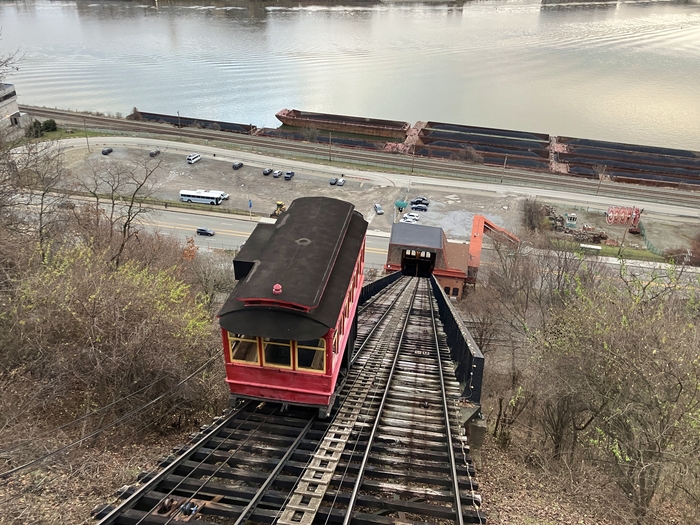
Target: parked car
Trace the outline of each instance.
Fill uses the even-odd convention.
[[[410,202],[411,205],[422,204],[428,206],[430,202],[427,198],[418,196],[414,200],[413,198]]]
[[[282,174],[282,171],[280,170],[275,170],[273,173],[273,177],[275,178],[279,178]]]
[[[262,173],[266,176],[271,174],[273,171],[273,169],[271,168],[265,168]]]
[[[292,179],[294,177],[295,173],[294,171],[287,171],[285,174],[284,179],[288,181]]]
[[[345,183],[345,179],[343,178],[339,178],[337,182],[337,186],[343,186]]]
[[[414,224],[416,221],[414,219],[406,217],[405,217],[400,220],[401,223],[405,223]]]
[[[190,154],[187,158],[187,163],[189,164],[193,164],[201,160],[201,155],[197,153],[192,153],[194,154]]]
[[[329,182],[331,186],[332,185],[336,185],[338,181],[338,179],[336,178],[331,178]]]
[[[384,211],[380,204],[374,204],[374,208],[375,212],[379,215],[383,215],[384,213]]]
[[[408,213],[404,215],[404,218],[410,218],[416,221],[420,220],[420,216],[418,214],[414,213]]]
[[[235,170],[237,170],[243,167],[243,163],[239,161],[233,163],[232,168]]]
[[[411,209],[415,211],[420,211],[424,212],[428,211],[428,209],[427,205],[423,204],[416,204],[411,206]]]
[[[152,157],[157,157],[161,153],[159,149],[154,149],[149,152],[149,156]]]
[[[113,152],[113,148],[110,147],[102,149],[102,154],[104,155],[108,155]]]
[[[204,227],[200,227],[196,229],[196,233],[197,235],[208,236],[214,236],[215,234],[214,230],[210,228]]]

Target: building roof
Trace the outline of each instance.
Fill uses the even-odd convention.
[[[427,248],[437,250],[443,250],[443,232],[441,228],[437,227],[424,226],[416,224],[402,223],[397,223],[393,225],[390,240],[390,244],[405,246],[410,246],[420,248]]]
[[[367,223],[351,203],[323,197],[306,197],[294,201],[287,212],[283,213],[274,225],[260,224],[233,262],[237,273],[247,266],[249,270],[230,295],[219,314],[221,326],[231,332],[256,336],[303,340],[322,336],[336,321],[343,303],[365,237]],[[273,293],[273,286],[281,284],[281,294]]]

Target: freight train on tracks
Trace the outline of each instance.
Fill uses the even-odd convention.
[[[350,350],[354,345],[357,329],[356,313],[363,281],[365,237],[368,224],[351,203],[326,197],[306,197],[295,200],[274,223],[258,225],[234,259],[234,273],[238,282],[219,313],[223,342],[227,383],[230,389],[230,404],[234,404],[240,399],[275,401],[283,404],[317,407],[322,417],[326,417],[334,404],[337,391],[347,376],[350,366]]]

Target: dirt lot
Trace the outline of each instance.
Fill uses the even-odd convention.
[[[231,195],[230,200],[222,204],[223,208],[248,210],[248,199],[253,200],[252,212],[265,215],[273,210],[277,201],[281,200],[287,204],[299,197],[315,195],[335,197],[351,201],[370,223],[370,230],[391,232],[393,203],[397,200],[424,196],[431,200],[430,211],[421,214],[420,224],[444,228],[448,238],[465,240],[469,238],[473,214],[482,214],[494,222],[517,234],[521,229],[521,216],[518,204],[526,197],[513,193],[495,194],[491,192],[455,189],[447,190],[429,185],[429,178],[408,188],[393,186],[389,180],[383,185],[360,177],[347,176],[344,187],[330,186],[328,176],[297,169],[292,181],[262,175],[262,167],[246,164],[240,170],[233,170],[230,162],[206,157],[194,165],[188,165],[183,154],[165,152],[156,159],[161,162],[158,174],[161,185],[156,194],[165,201],[177,201],[180,189],[212,189],[225,191]],[[650,241],[657,248],[663,250],[687,249],[691,240],[700,230],[700,220],[689,220],[685,223],[646,213],[642,218]],[[88,163],[135,160],[139,155],[135,150],[116,148],[107,158],[94,148],[91,154],[83,150],[72,150],[66,153],[66,166],[76,174],[88,172]],[[613,239],[622,240],[625,227],[608,225],[605,221],[603,205],[598,209],[576,207],[569,204],[553,203],[559,214],[575,212],[578,216],[579,227],[585,224],[604,230]],[[644,241],[639,237],[627,236],[625,245],[644,247]],[[380,203],[386,212],[382,217],[375,214],[372,206],[376,203]],[[274,164],[269,166],[274,169],[285,169]],[[285,166],[294,164],[285,160]],[[147,151],[141,154],[147,158]]]

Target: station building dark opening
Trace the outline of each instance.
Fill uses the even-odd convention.
[[[432,227],[406,223],[393,224],[385,270],[389,272],[394,271],[400,271],[405,275],[423,277],[434,275],[448,296],[454,298],[461,297],[466,279],[466,272],[468,261],[468,244],[459,242],[448,242],[442,229],[437,227]]]
[[[407,249],[402,251],[401,266],[401,270],[404,275],[420,277],[431,277],[435,265],[436,253],[423,250]]]

